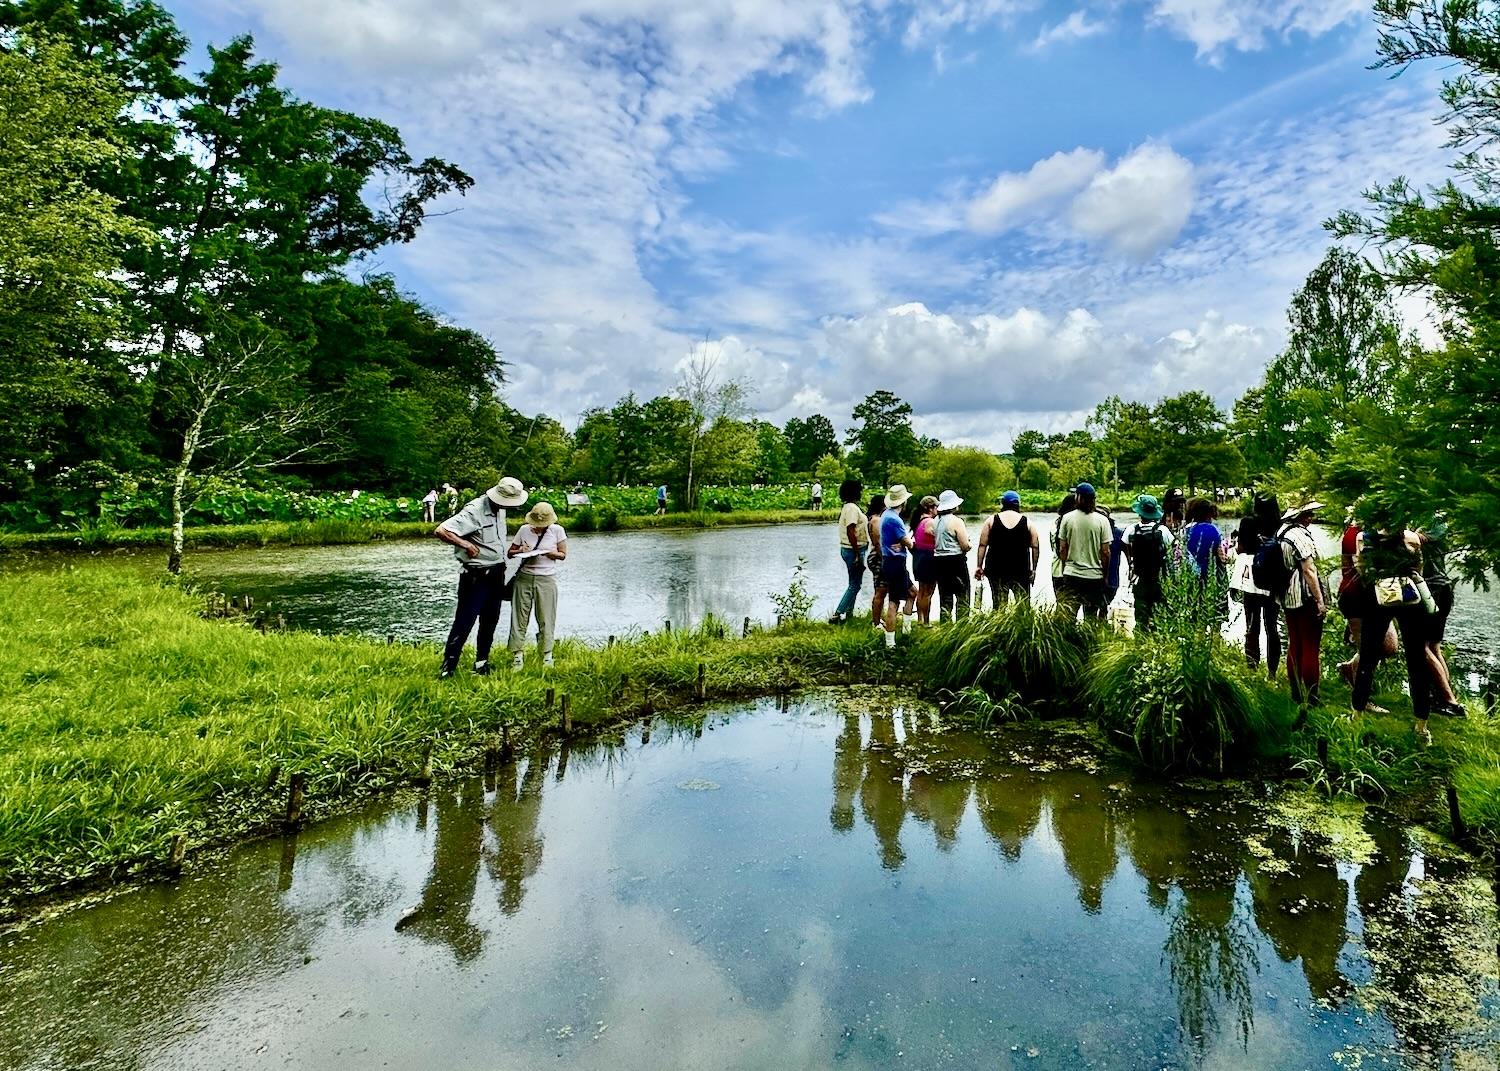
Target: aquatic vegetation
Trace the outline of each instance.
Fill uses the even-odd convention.
[[[1100,628],[1027,603],[1013,603],[992,612],[971,614],[959,621],[921,633],[911,658],[914,671],[927,688],[956,694],[963,688],[978,687],[993,699],[1012,696],[1036,713],[1076,718],[1087,711],[1087,701],[1080,686],[1088,660],[1102,638]]]

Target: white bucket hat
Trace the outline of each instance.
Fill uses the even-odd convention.
[[[524,504],[528,497],[527,491],[519,480],[509,476],[500,478],[497,484],[488,490],[486,494],[493,504],[499,507],[517,507]]]
[[[964,499],[959,496],[951,489],[946,489],[940,493],[938,500],[938,508],[939,512],[949,512],[956,509],[963,504]]]

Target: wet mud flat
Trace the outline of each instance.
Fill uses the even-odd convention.
[[[944,727],[929,707],[884,690],[857,688],[720,708],[690,721],[657,720],[584,745],[552,738],[488,776],[442,785],[194,865],[177,883],[148,885],[0,937],[0,1066],[21,1068],[364,1067],[535,1068],[798,1067],[1255,1068],[1334,1067],[1494,1068],[1499,1043],[1495,903],[1487,871],[1447,844],[1373,808],[1332,804],[1301,792],[1206,784],[1170,786],[1142,781],[1107,757],[1085,729],[1016,727],[982,734]]]

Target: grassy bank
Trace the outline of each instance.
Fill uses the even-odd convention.
[[[34,897],[160,869],[179,835],[190,850],[277,828],[292,772],[305,775],[309,816],[326,814],[372,793],[415,781],[429,744],[435,773],[475,767],[503,725],[518,737],[556,723],[544,706],[547,688],[569,697],[575,723],[585,727],[691,703],[700,662],[708,699],[765,695],[787,685],[863,682],[919,684],[943,701],[951,715],[981,725],[1037,716],[1093,720],[1121,747],[1171,775],[1230,772],[1240,776],[1301,777],[1329,791],[1381,800],[1438,829],[1448,828],[1443,789],[1455,785],[1465,821],[1483,846],[1500,845],[1500,720],[1472,702],[1468,720],[1433,720],[1434,748],[1417,748],[1404,699],[1389,683],[1377,697],[1393,714],[1349,720],[1343,685],[1327,681],[1327,706],[1299,724],[1289,698],[1246,669],[1239,654],[1217,640],[1131,639],[1047,613],[1018,608],[920,632],[891,654],[871,629],[810,624],[722,639],[717,626],[632,638],[605,650],[570,641],[559,644],[556,668],[437,681],[435,651],[351,637],[259,632],[242,620],[208,618],[203,599],[105,560],[0,576],[0,839],[0,920]]]
[[[429,538],[435,525],[425,522],[348,519],[329,519],[309,521],[271,521],[243,524],[190,526],[184,533],[188,548],[230,548],[281,545],[348,545],[386,539]],[[561,517],[561,523],[575,531],[697,529],[826,521],[832,524],[837,513],[828,511],[796,510],[676,513],[663,515],[622,515],[603,523],[596,514],[583,524],[576,524],[579,515]],[[91,526],[72,531],[34,533],[0,532],[0,552],[59,551],[166,548],[170,542],[170,529]],[[510,519],[510,530],[518,528],[523,521],[518,514]]]
[[[196,596],[132,577],[107,562],[42,574],[34,572],[0,577],[0,628],[8,639],[0,653],[0,904],[9,905],[71,885],[110,880],[161,865],[176,834],[185,834],[190,849],[271,828],[283,809],[290,772],[304,772],[311,815],[370,792],[413,780],[429,742],[437,772],[478,763],[487,740],[505,724],[522,734],[543,718],[545,689],[570,696],[574,721],[583,725],[691,700],[698,663],[705,663],[707,695],[720,698],[773,692],[785,679],[801,684],[871,678],[880,642],[872,631],[816,626],[721,640],[710,628],[634,639],[605,650],[563,642],[553,671],[436,680],[434,651],[355,638],[258,632],[245,623],[207,619]]]

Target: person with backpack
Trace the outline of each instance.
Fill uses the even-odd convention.
[[[1158,499],[1151,494],[1141,494],[1130,507],[1140,519],[1125,529],[1122,538],[1123,550],[1130,563],[1131,587],[1135,605],[1136,631],[1147,633],[1151,632],[1153,613],[1164,597],[1162,583],[1167,570],[1169,550],[1176,538],[1164,522],[1164,511]]]
[[[1021,500],[1017,491],[1006,491],[1001,500],[1001,510],[983,523],[978,536],[977,568],[974,575],[976,580],[988,579],[994,608],[999,609],[1011,595],[1022,601],[1029,601],[1040,555],[1038,534],[1021,511]]]
[[[1398,629],[1405,658],[1416,738],[1425,746],[1433,740],[1427,724],[1431,708],[1433,687],[1426,655],[1430,593],[1423,579],[1420,537],[1414,531],[1382,532],[1367,528],[1361,541],[1357,565],[1364,596],[1365,613],[1359,662],[1350,703],[1355,713],[1389,714],[1388,710],[1372,703],[1374,675],[1381,660],[1385,632],[1393,621]]]
[[[1444,514],[1438,513],[1428,528],[1419,532],[1423,564],[1422,573],[1433,599],[1434,611],[1427,616],[1426,658],[1434,689],[1434,709],[1449,716],[1464,717],[1466,713],[1453,688],[1451,674],[1442,650],[1447,621],[1454,605],[1454,581],[1447,568],[1447,522]]]
[[[1254,578],[1254,557],[1267,536],[1274,538],[1276,527],[1275,517],[1268,523],[1256,516],[1242,518],[1235,536],[1235,556],[1232,563],[1229,586],[1234,597],[1242,603],[1245,616],[1245,648],[1247,663],[1252,669],[1259,669],[1262,659],[1262,632],[1264,636],[1264,653],[1269,679],[1274,681],[1281,658],[1282,646],[1279,628],[1279,604],[1270,592],[1258,586]]]
[[[1274,541],[1265,539],[1256,554],[1252,568],[1255,585],[1277,597],[1283,610],[1287,634],[1286,668],[1293,698],[1303,706],[1319,706],[1320,654],[1323,623],[1326,616],[1326,603],[1322,582],[1318,572],[1318,551],[1309,527],[1323,507],[1320,502],[1312,501],[1289,509],[1283,515],[1281,528]]]

